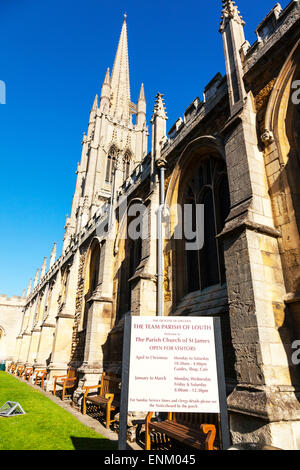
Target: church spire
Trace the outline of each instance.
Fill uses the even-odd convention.
[[[111,106],[111,116],[115,117],[119,120],[129,123],[131,117],[130,110],[130,91],[129,68],[128,50],[127,27],[127,20],[126,22],[127,15],[124,15],[124,20],[121,33],[115,60],[111,77],[111,91],[112,95]]]

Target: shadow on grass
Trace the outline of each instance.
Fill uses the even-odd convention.
[[[105,438],[101,439],[93,438],[84,438],[72,436],[70,436],[75,450],[117,450],[117,442]]]

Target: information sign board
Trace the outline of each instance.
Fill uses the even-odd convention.
[[[131,327],[131,342],[128,411],[138,411],[171,412],[220,413],[219,403],[217,371],[213,319],[202,317],[133,317]]]
[[[219,414],[221,447],[228,450],[230,444],[222,343],[220,318],[204,317],[132,317],[128,315],[125,319],[123,346],[122,379],[120,410],[119,450],[127,450],[127,420],[128,412],[165,412],[210,413]]]

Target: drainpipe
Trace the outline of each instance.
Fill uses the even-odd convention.
[[[163,232],[163,221],[165,205],[165,166],[166,162],[162,159],[157,161],[157,166],[160,171],[159,175],[160,183],[160,205],[158,209],[157,216],[157,230],[158,244],[157,265],[158,269],[157,296],[157,316],[163,316],[164,292],[164,288],[163,284],[164,278],[164,264],[163,247],[164,243]]]

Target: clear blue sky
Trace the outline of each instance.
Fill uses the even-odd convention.
[[[147,104],[147,118],[149,124],[156,92],[164,93],[169,119],[169,129],[196,96],[201,97],[205,86],[217,72],[225,73],[222,39],[218,31],[222,5],[221,0],[176,0],[143,2],[136,0],[121,1],[87,0],[0,0],[0,80],[5,81],[7,89],[7,105],[0,105],[0,154],[1,158],[0,219],[0,294],[21,295],[37,268],[41,268],[44,256],[49,257],[53,243],[57,242],[60,255],[66,216],[70,211],[75,184],[77,162],[80,160],[82,135],[87,129],[89,114],[95,94],[99,93],[107,67],[112,67],[123,20],[123,13],[127,12],[131,88],[132,100],[136,102],[140,86],[144,81]],[[275,0],[238,0],[238,5],[246,24],[246,37],[252,44],[255,39],[255,28],[275,4]],[[286,7],[289,1],[283,1],[281,6]]]

